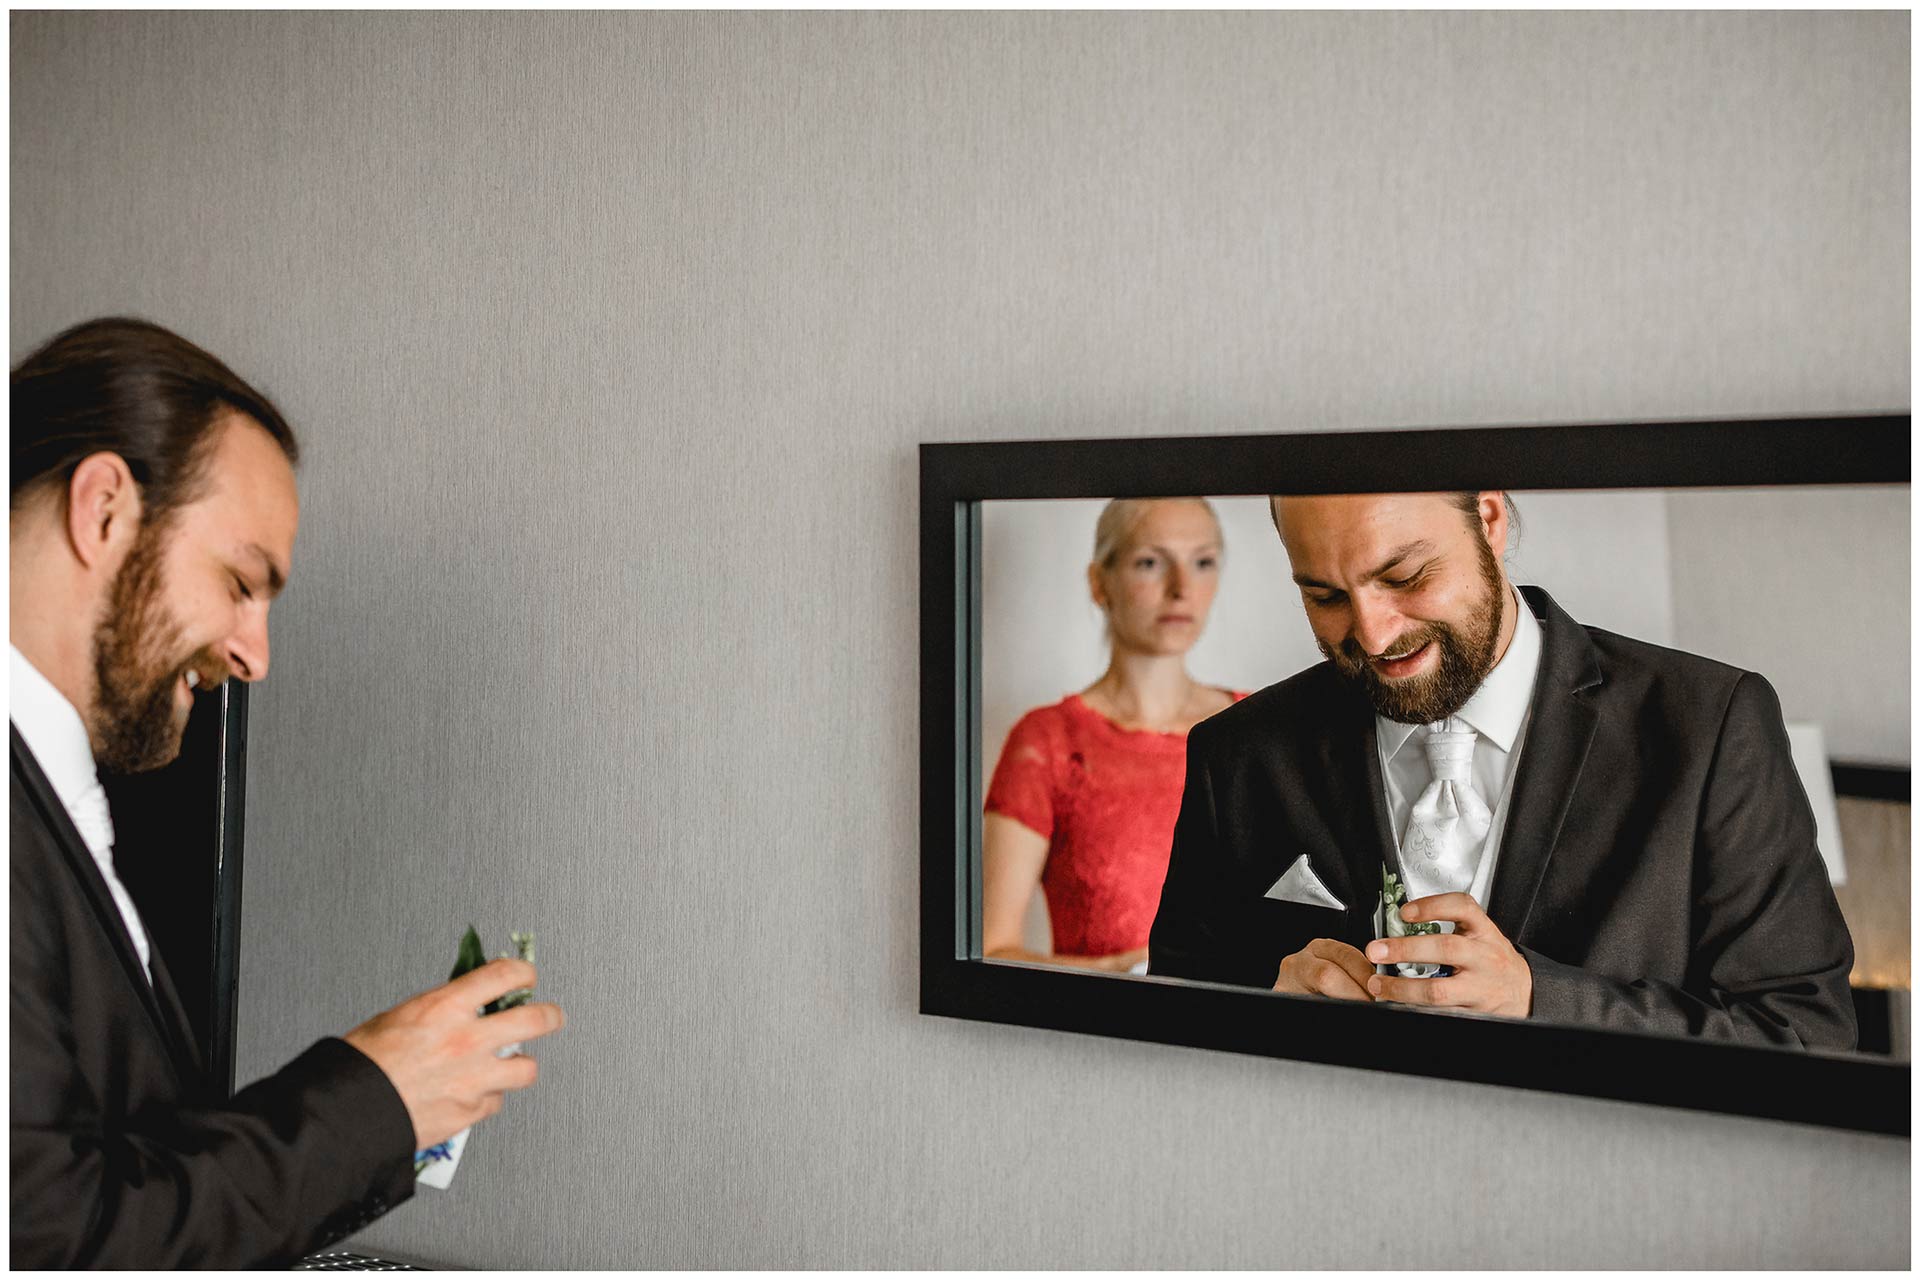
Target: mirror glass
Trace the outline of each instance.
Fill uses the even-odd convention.
[[[1156,503],[1153,541],[1122,534],[1106,573],[1091,575],[1103,500],[987,500],[980,507],[980,785],[984,794],[983,843],[972,850],[978,955],[993,960],[1094,969],[1120,979],[1162,971],[1147,953],[1185,782],[1185,724],[1322,662],[1301,588],[1264,496],[1227,496],[1191,503]],[[1576,623],[1760,673],[1776,692],[1830,882],[1851,941],[1860,1052],[1908,1058],[1909,1024],[1909,490],[1905,485],[1513,492],[1518,526],[1503,561],[1513,584],[1539,586]],[[1329,889],[1307,869],[1277,890],[1272,916],[1247,915],[1254,929]],[[1697,921],[1727,922],[1739,908],[1715,903],[1706,872],[1698,876]],[[1589,897],[1634,902],[1631,868]],[[1578,787],[1634,790],[1634,780],[1584,777]],[[1634,814],[1631,797],[1578,811]],[[1497,832],[1505,814],[1496,795],[1484,820]],[[1596,1024],[1644,1032],[1596,1011]],[[1188,702],[1173,706],[1168,692],[1193,689]],[[1563,897],[1535,910],[1574,910]],[[1704,935],[1672,946],[1711,947]]]

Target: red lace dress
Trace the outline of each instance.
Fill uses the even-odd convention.
[[[1186,734],[1125,730],[1091,708],[1075,693],[1057,704],[1030,710],[1011,730],[993,776],[983,809],[1015,819],[1051,842],[1040,882],[1049,912],[1054,952],[1071,955],[1107,955],[1146,946],[1164,881],[1184,784]],[[1233,691],[1236,703],[1247,694]]]

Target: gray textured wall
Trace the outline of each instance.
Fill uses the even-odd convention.
[[[1775,684],[1786,719],[1821,723],[1828,754],[1836,759],[1907,764],[1911,762],[1911,528],[1910,491],[1903,487],[1851,487],[1843,489],[1788,491],[1697,491],[1677,493],[1668,500],[1668,522],[1674,553],[1675,636],[1678,646],[1764,673]]]
[[[451,1193],[424,1193],[365,1239],[453,1262],[517,1265],[1371,1266],[1905,1265],[1910,1144],[1852,1134],[921,1017],[916,1012],[915,441],[1879,409],[1908,404],[1908,16],[1864,15],[89,15],[12,17],[12,354],[82,316],[127,309],[171,322],[263,381],[306,432],[305,525],[257,715],[249,799],[241,1069],[252,1073],[443,973],[459,926],[540,929],[547,985],[573,1019],[544,1055],[544,1085],[479,1132]]]

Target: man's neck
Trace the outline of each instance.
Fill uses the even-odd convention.
[[[10,522],[9,617],[9,643],[87,720],[94,700],[95,678],[91,663],[93,618],[98,605],[63,571],[65,567],[54,553],[64,549],[47,546],[48,530],[17,517]]]
[[[1502,621],[1492,666],[1497,666],[1507,653],[1517,629],[1518,621],[1518,611],[1527,608],[1517,589],[1502,573],[1502,588],[1507,594],[1508,607],[1502,610]]]

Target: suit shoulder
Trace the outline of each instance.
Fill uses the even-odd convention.
[[[1717,735],[1729,721],[1782,722],[1781,705],[1776,691],[1764,675],[1709,657],[1619,635],[1596,628],[1586,628],[1599,657],[1605,688],[1601,695],[1618,706],[1635,708],[1632,714],[1647,724],[1659,724],[1667,734],[1682,731]]]
[[[1339,699],[1351,694],[1330,663],[1322,662],[1256,691],[1192,727],[1189,743],[1231,743],[1253,737],[1271,738],[1276,729],[1324,726],[1329,711]]]
[[[1601,628],[1583,625],[1583,629],[1601,657],[1602,666],[1609,678],[1634,677],[1684,682],[1692,685],[1729,691],[1745,677],[1761,679],[1757,674],[1713,658],[1611,632]]]

